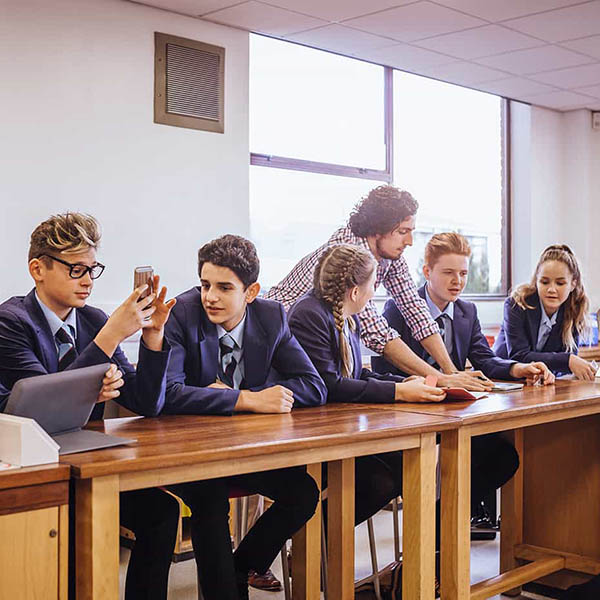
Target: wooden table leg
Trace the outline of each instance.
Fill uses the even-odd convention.
[[[76,480],[76,580],[78,600],[117,600],[119,589],[119,483],[118,476],[113,475],[91,479]]]
[[[354,458],[328,462],[328,587],[328,600],[354,600],[354,520],[355,516],[354,501]]]
[[[442,483],[441,498],[441,594],[442,600],[464,600],[470,597],[470,480],[471,450],[470,437],[465,428],[442,433],[441,452]]]
[[[403,451],[403,579],[402,597],[414,600],[432,600],[434,596],[435,564],[435,511],[436,489],[436,448],[435,433],[421,435],[421,447]]]
[[[519,468],[511,480],[504,485],[501,491],[501,518],[500,553],[500,572],[504,573],[519,566],[514,553],[515,546],[523,543],[523,463],[523,428],[505,433],[514,445],[520,457],[520,464]],[[520,594],[522,588],[518,587],[503,593],[514,596]]]
[[[321,502],[319,501],[314,515],[298,533],[292,538],[293,577],[292,596],[293,600],[320,600],[321,523]],[[307,465],[307,471],[313,478],[321,490],[321,463]]]

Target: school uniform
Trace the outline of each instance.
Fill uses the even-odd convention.
[[[305,350],[326,384],[329,402],[390,403],[395,401],[396,383],[403,381],[404,377],[388,374],[378,374],[362,367],[360,347],[360,326],[357,316],[352,316],[355,330],[346,329],[344,333],[347,337],[352,352],[353,370],[351,378],[342,376],[338,333],[332,312],[327,304],[310,292],[294,303],[288,314],[290,329]],[[359,524],[376,513],[395,497],[401,494],[402,484],[402,452],[390,452],[376,455],[358,457],[355,461],[355,524]],[[327,485],[327,470],[323,468],[323,487]],[[326,514],[326,502],[323,510]]]
[[[569,360],[571,354],[565,346],[562,340],[562,330],[564,319],[564,303],[552,317],[548,317],[540,301],[539,296],[536,292],[525,299],[526,304],[534,308],[526,309],[519,306],[512,297],[507,298],[504,304],[504,316],[500,332],[494,346],[494,350],[499,356],[521,362],[542,361],[556,374],[570,373]],[[578,341],[578,335],[575,330],[573,334],[576,345]]]
[[[443,340],[456,367],[460,370],[464,370],[468,358],[474,368],[480,370],[487,376],[494,379],[513,379],[510,375],[510,369],[516,361],[496,356],[489,346],[482,332],[474,303],[459,299],[449,305],[442,311],[434,305],[424,284],[418,291],[419,295],[425,299],[433,318],[439,323]],[[513,445],[497,434],[489,434],[471,438],[471,497],[472,509],[479,505],[481,501],[512,478],[519,465],[519,457]],[[386,304],[383,314],[390,326],[397,330],[406,344],[422,359],[437,367],[425,349],[412,336],[402,315],[393,301],[389,300]],[[373,370],[380,372],[390,371],[398,373],[399,371],[382,357],[371,357]]]
[[[92,341],[108,319],[105,312],[93,307],[73,308],[64,322],[44,304],[33,290],[25,297],[13,297],[0,305],[0,381],[9,391],[19,379],[105,363],[115,363],[123,374],[124,383],[116,402],[141,415],[157,415],[165,402],[166,373],[170,350],[166,339],[161,351],[151,351],[141,342],[137,373],[119,347],[110,358]],[[179,508],[174,499],[157,488],[124,493],[120,495],[121,523],[133,531],[137,537],[127,571],[126,600],[166,600],[170,560],[176,537]],[[94,408],[91,419],[102,419],[104,407],[102,402]],[[73,552],[74,524],[72,520],[70,552]],[[6,400],[0,407],[4,411]]]
[[[506,357],[499,357],[492,350],[482,332],[475,304],[461,299],[452,302],[442,311],[432,302],[425,285],[418,289],[419,295],[425,300],[432,315],[441,328],[442,336],[454,365],[460,370],[464,370],[468,358],[473,367],[492,379],[511,380],[510,370],[516,359],[511,360]],[[390,326],[400,333],[401,338],[417,356],[438,368],[423,346],[412,335],[402,314],[393,300],[388,300],[385,305],[383,314]],[[399,370],[381,356],[371,358],[373,369],[378,372],[388,372],[402,374]]]
[[[283,307],[279,303],[258,298],[248,305],[242,322],[229,332],[210,322],[202,305],[200,288],[194,287],[178,297],[166,326],[166,333],[172,345],[172,355],[168,370],[165,414],[233,414],[241,390],[259,391],[279,384],[293,391],[294,407],[317,406],[325,403],[326,387],[306,354],[290,332]],[[205,600],[236,600],[247,596],[247,573],[251,569],[261,574],[267,570],[285,542],[313,515],[320,494],[314,481],[302,467],[297,467],[219,479],[174,485],[168,488],[182,498],[191,509],[192,540],[197,562],[198,574]],[[260,517],[232,556],[228,525],[229,493],[231,489],[262,494],[274,500],[273,505]],[[208,388],[218,379],[229,385],[231,389]]]

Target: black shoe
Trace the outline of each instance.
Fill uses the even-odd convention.
[[[237,586],[239,600],[249,600],[248,577],[248,571],[244,572],[236,571],[235,575],[236,581],[236,588]]]
[[[563,592],[560,600],[598,600],[600,597],[600,575],[597,575],[585,583],[572,586]]]

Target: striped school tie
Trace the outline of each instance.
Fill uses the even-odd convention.
[[[235,346],[235,342],[229,334],[224,334],[219,340],[221,356],[219,377],[222,382],[231,387],[234,387],[234,374],[237,367],[237,362],[233,354],[233,350]]]
[[[62,371],[72,364],[77,356],[77,352],[73,338],[66,330],[64,326],[55,333],[55,337],[58,347],[58,370]]]

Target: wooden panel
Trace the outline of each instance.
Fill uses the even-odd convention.
[[[77,506],[76,519],[76,580],[78,600],[116,600],[118,596],[119,543],[118,538],[119,525],[118,476],[108,476],[89,480],[76,480],[76,502]]]
[[[58,598],[59,556],[59,508],[55,507],[8,515],[0,517],[0,591],[0,599],[36,600]]]
[[[354,498],[354,459],[346,459],[341,461],[333,461],[328,463],[328,543],[327,547],[328,557],[328,599],[333,600],[354,600],[354,519],[355,515]]]
[[[443,600],[463,600],[470,595],[470,491],[471,487],[470,478],[471,450],[470,438],[464,428],[443,433],[441,444],[441,469],[442,475],[441,496],[441,587]]]
[[[320,600],[320,570],[321,548],[321,502],[319,501],[314,515],[302,529],[292,539],[293,549],[293,585],[292,590],[293,600]],[[313,477],[320,490],[321,486],[321,463],[307,465],[307,473]]]
[[[360,442],[331,445],[326,445],[322,448],[312,448],[306,451],[283,452],[276,454],[246,457],[235,460],[225,460],[137,472],[128,472],[120,475],[120,490],[124,491],[149,487],[155,487],[179,482],[201,480],[232,475],[262,471],[342,459],[371,454],[402,450],[418,447],[420,436],[415,434],[404,436],[394,436],[370,442]]]
[[[436,447],[435,434],[423,434],[421,448],[408,450],[403,453],[403,545],[403,597],[415,600],[429,600],[434,597],[435,565],[435,534],[436,468]]]
[[[528,428],[524,434],[524,502],[523,543],[530,545],[557,550],[600,561],[600,535],[590,532],[600,532],[600,513],[598,509],[600,494],[600,415]]]
[[[0,490],[0,515],[55,506],[68,503],[68,496],[69,490],[67,481],[62,481],[46,484]]]
[[[385,442],[400,436],[418,435],[424,432],[437,431],[459,426],[453,420],[427,415],[382,410],[371,406],[338,405],[334,405],[304,409],[286,415],[237,415],[233,418],[212,416],[166,416],[155,418],[114,419],[94,424],[93,428],[113,435],[136,438],[137,444],[69,455],[61,457],[61,462],[72,465],[75,476],[80,478],[221,461],[225,463],[253,457],[262,458],[287,452],[304,452],[344,444]],[[321,462],[319,457],[313,456],[306,459],[303,464]]]
[[[59,481],[67,481],[70,476],[70,467],[65,464],[53,463],[55,464],[41,465],[33,467],[23,467],[23,468],[0,472],[0,490],[11,488],[30,486]]]

